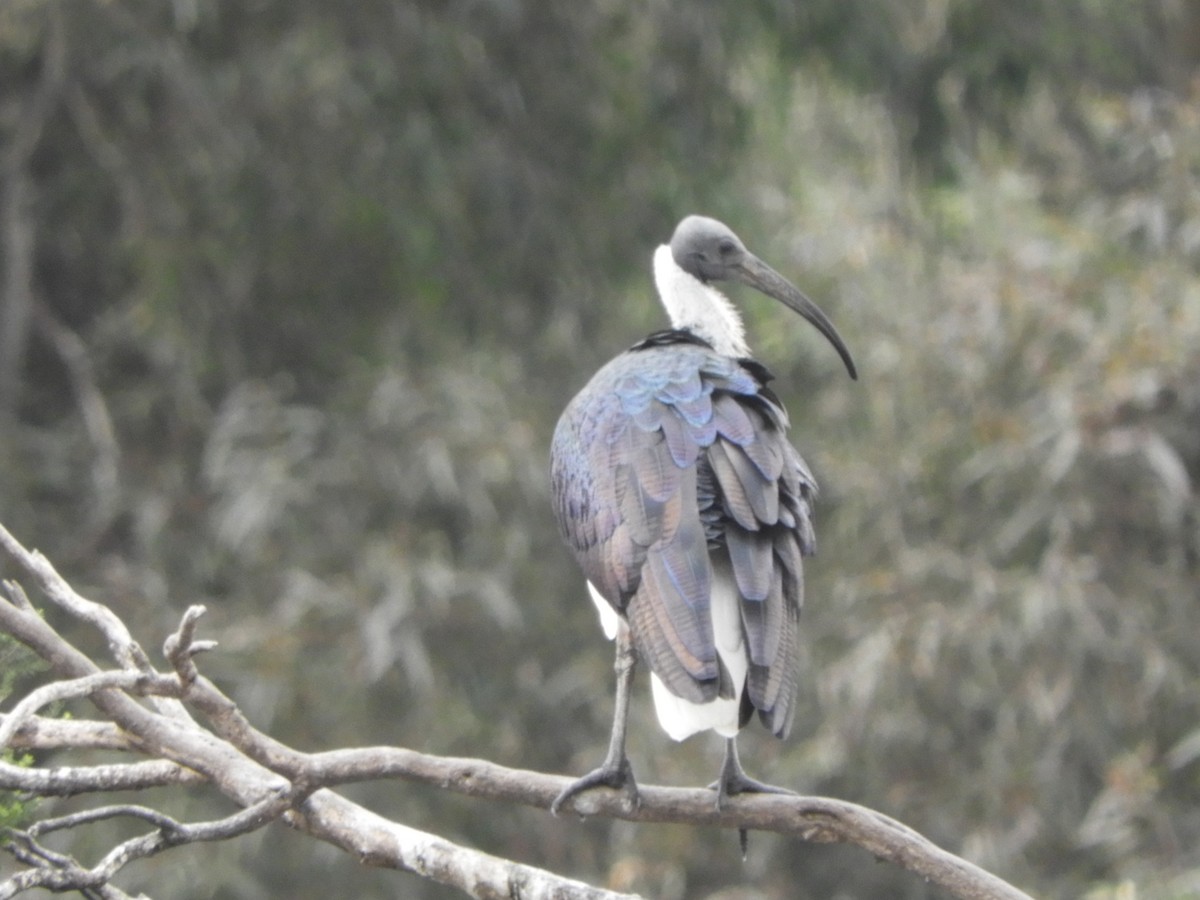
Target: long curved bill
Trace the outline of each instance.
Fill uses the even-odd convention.
[[[819,307],[789,281],[753,254],[747,252],[741,263],[732,270],[737,279],[778,300],[803,317],[825,336],[837,351],[852,379],[857,379],[856,367],[844,342],[832,323]]]

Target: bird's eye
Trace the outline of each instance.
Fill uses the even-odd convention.
[[[732,241],[726,240],[721,242],[718,247],[719,251],[722,256],[728,256],[734,253],[736,249],[736,245]]]

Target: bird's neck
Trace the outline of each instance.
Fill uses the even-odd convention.
[[[654,276],[659,295],[674,328],[690,331],[711,344],[719,354],[737,358],[749,357],[741,317],[728,299],[719,291],[686,272],[677,264],[668,245],[661,245],[654,254]]]

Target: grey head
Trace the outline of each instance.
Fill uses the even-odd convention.
[[[790,282],[748,250],[740,239],[728,226],[714,219],[692,214],[679,223],[670,242],[672,257],[681,269],[705,284],[723,281],[735,281],[750,285],[761,292],[778,300],[803,317],[821,332],[837,351],[852,378],[857,378],[856,367],[844,342],[832,323],[819,307]]]

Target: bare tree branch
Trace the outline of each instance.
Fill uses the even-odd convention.
[[[14,729],[9,746],[15,749],[32,750],[79,749],[130,750],[134,749],[127,736],[111,723],[91,720],[73,719],[57,719],[29,716]],[[0,712],[0,723],[5,722],[9,716]]]
[[[471,859],[464,859],[464,848],[442,838],[383,818],[327,790],[321,790],[312,796],[288,821],[313,835],[351,853],[364,864],[403,869],[444,884],[456,887],[476,898],[519,897],[534,900],[631,900],[630,895],[600,889],[535,868],[471,850]]]
[[[90,872],[68,855],[58,853],[43,847],[26,834],[14,831],[10,835],[5,847],[17,860],[26,864],[29,868],[0,883],[0,900],[6,900],[24,891],[39,887],[62,891],[77,890],[86,897],[99,897],[105,900],[123,900],[130,896],[113,886],[105,883],[90,884],[94,879]]]
[[[37,583],[43,594],[65,612],[94,627],[105,637],[114,660],[124,669],[148,671],[152,669],[148,656],[132,637],[124,623],[107,607],[86,599],[77,593],[55,569],[51,562],[40,551],[28,551],[0,523],[0,545]],[[24,605],[14,599],[14,605]]]
[[[639,786],[640,806],[630,810],[621,791],[593,791],[579,797],[575,807],[582,813],[639,822],[689,824],[766,831],[792,835],[813,843],[850,843],[864,848],[877,858],[908,869],[960,897],[1029,900],[1027,895],[975,865],[940,848],[909,827],[877,811],[850,802],[824,797],[761,794],[733,796],[717,811],[712,790]],[[511,769],[484,760],[438,757],[400,748],[381,747],[318,753],[307,757],[304,778],[315,784],[334,785],[379,778],[401,778],[484,799],[547,808],[572,778]]]
[[[144,650],[133,638],[122,620],[104,605],[96,603],[79,595],[55,569],[52,563],[40,552],[26,550],[0,523],[0,547],[12,556],[37,583],[43,594],[61,609],[75,618],[93,626],[106,640],[112,657],[123,669],[147,673],[155,672]],[[182,705],[173,700],[163,699],[155,703],[156,709],[175,717],[188,718],[188,714]],[[3,583],[16,607],[27,610],[31,608],[23,590],[12,581]],[[89,659],[76,651],[74,678],[93,673],[99,670]],[[43,655],[53,666],[53,661]]]
[[[26,719],[50,703],[76,698],[89,696],[97,691],[116,688],[138,693],[154,690],[155,681],[160,692],[178,692],[178,688],[170,679],[156,678],[148,673],[121,671],[107,671],[70,680],[51,683],[36,689],[26,696],[0,724],[0,746],[7,746],[11,743],[13,734]]]
[[[244,809],[210,823],[182,823],[143,805],[113,805],[41,822],[14,836],[9,851],[36,867],[0,884],[0,900],[26,882],[53,889],[107,890],[110,878],[131,862],[189,842],[229,839],[277,820],[339,847],[368,864],[403,869],[459,888],[472,896],[611,898],[622,896],[476,851],[381,817],[331,791],[330,787],[394,777],[496,802],[548,808],[570,778],[507,768],[483,760],[444,758],[395,747],[344,749],[307,755],[256,730],[233,701],[197,670],[195,656],[216,646],[195,636],[205,607],[191,606],[163,647],[172,672],[158,672],[111,611],[76,594],[41,554],[28,552],[0,524],[0,544],[59,608],[101,630],[123,668],[104,672],[51,628],[13,582],[7,584],[10,603],[0,602],[0,627],[36,651],[62,679],[31,691],[0,723],[0,746],[29,745],[34,734],[49,742],[50,724],[35,714],[50,701],[87,696],[112,721],[113,731],[97,731],[95,722],[75,734],[83,742],[100,741],[153,759],[125,765],[51,769],[0,765],[0,786],[44,796],[135,789],[153,784],[208,783]],[[679,823],[777,832],[817,843],[848,842],[928,880],[964,900],[1029,900],[1028,894],[941,848],[898,821],[865,807],[832,798],[773,795],[737,795],[718,811],[711,790],[641,786],[641,806],[628,810],[621,792],[593,791],[578,798],[577,812],[647,823]],[[130,815],[155,825],[155,831],[119,844],[92,868],[38,847],[36,836],[77,826]],[[149,709],[133,698],[148,695],[176,697],[201,715],[208,728],[172,709]]]
[[[143,762],[79,767],[27,768],[0,762],[0,789],[40,796],[72,796],[87,793],[104,793],[176,785],[194,785],[207,782],[197,773],[167,760],[148,760]]]
[[[355,854],[356,858],[373,865],[402,869],[456,887],[475,897],[581,898],[611,900],[628,896],[593,888],[536,868],[501,859],[385,819],[325,789],[306,798],[300,807],[282,815],[288,824]],[[293,795],[288,781],[238,751],[236,747],[194,724],[190,718],[168,717],[145,708],[128,696],[109,688],[92,693],[91,699],[120,729],[129,734],[134,748],[193,769],[226,796],[246,807],[272,798],[301,796],[310,789],[304,785]],[[42,555],[25,550],[0,524],[0,545],[40,586],[50,601],[99,628],[131,660],[133,656],[124,642],[127,632],[108,610],[82,598],[69,587]],[[0,604],[0,628],[36,651],[61,677],[78,678],[99,672],[95,664],[61,637],[34,611],[16,601]],[[70,871],[81,885],[91,884],[90,870],[76,864]],[[27,872],[19,874],[20,882],[38,877]],[[0,898],[4,897],[10,882],[0,883]],[[124,852],[141,850],[140,844]]]
[[[182,823],[154,809],[136,805],[118,805],[99,808],[39,822],[23,831],[12,830],[11,837],[27,848],[37,847],[34,839],[40,835],[118,817],[138,818],[156,826],[156,831],[125,841],[108,853],[100,863],[85,871],[76,871],[77,862],[59,854],[50,855],[42,848],[38,847],[38,854],[48,865],[42,866],[45,880],[41,885],[55,889],[93,887],[107,884],[118,871],[132,861],[150,856],[172,847],[187,843],[230,839],[252,831],[277,818],[291,806],[291,799],[285,796],[266,799],[220,820],[190,824]]]

